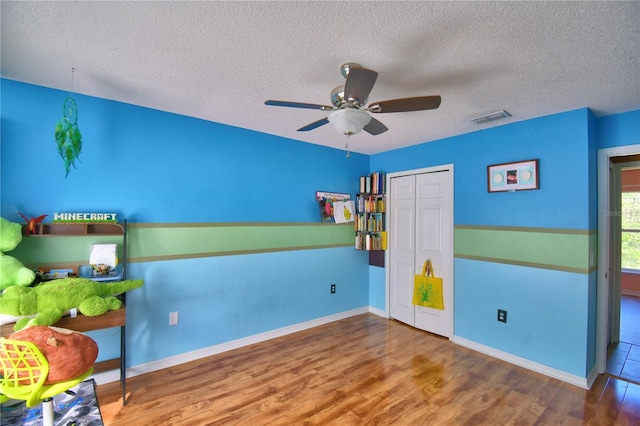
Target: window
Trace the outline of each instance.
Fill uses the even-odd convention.
[[[621,202],[621,265],[622,269],[630,269],[640,271],[640,192],[623,192]]]

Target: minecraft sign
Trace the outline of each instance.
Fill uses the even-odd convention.
[[[54,213],[53,223],[117,223],[116,213]]]

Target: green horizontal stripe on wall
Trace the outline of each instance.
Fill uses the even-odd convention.
[[[127,233],[128,249],[127,257],[129,262],[136,262],[181,259],[281,251],[354,246],[354,224],[312,223],[213,223],[178,224],[129,224]],[[117,236],[66,236],[49,235],[34,237],[25,237],[19,247],[13,252],[9,253],[31,267],[42,265],[88,264],[90,244],[101,243],[117,243],[119,247],[119,256],[122,256],[121,247],[122,239]]]
[[[596,265],[590,265],[590,248],[595,249],[595,232],[584,230],[537,228],[507,227],[455,226],[455,257],[462,258],[489,261],[556,270],[560,270],[579,273],[589,273]]]
[[[99,236],[95,235],[75,236],[46,235],[44,236],[24,236],[19,246],[11,252],[7,253],[21,261],[26,266],[32,268],[47,266],[51,268],[64,266],[66,267],[89,263],[90,247],[91,244],[99,244],[114,243],[118,244],[118,258],[122,256],[121,248],[122,238],[115,236]]]
[[[316,224],[278,223],[255,224],[238,223],[233,224],[206,226],[130,226],[131,238],[129,248],[131,257],[145,259],[164,258],[168,256],[177,258],[194,257],[277,251],[346,246],[354,246],[354,224]]]

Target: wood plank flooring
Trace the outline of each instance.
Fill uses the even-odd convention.
[[[454,344],[447,340],[371,314],[363,314],[301,332],[155,372],[127,379],[128,404],[123,408],[119,382],[97,386],[97,392],[105,426],[157,425],[368,425],[640,425],[640,386],[601,375],[589,391],[524,369]]]

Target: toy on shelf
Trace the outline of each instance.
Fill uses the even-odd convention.
[[[12,286],[27,286],[33,283],[36,276],[35,272],[24,266],[20,261],[13,257],[4,253],[14,249],[19,245],[22,240],[22,225],[0,218],[0,292],[3,290]]]
[[[82,314],[88,316],[97,316],[122,308],[122,301],[115,296],[143,286],[143,280],[128,280],[115,282],[101,283],[87,278],[64,278],[42,283],[35,287],[27,287],[13,286],[6,289],[0,298],[0,315],[5,323],[16,322],[14,330],[37,325],[53,325],[64,315],[75,309]]]
[[[37,227],[47,216],[46,214],[40,216],[36,218],[28,218],[24,215],[22,213],[18,212],[19,215],[26,221],[27,225],[27,234],[36,234],[37,232]]]

